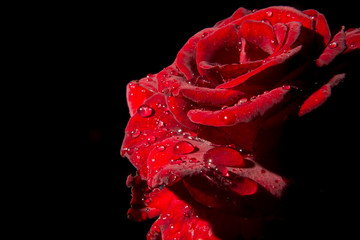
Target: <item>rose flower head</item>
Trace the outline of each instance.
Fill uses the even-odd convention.
[[[271,137],[266,130],[281,126],[289,116],[302,116],[321,106],[331,94],[331,89],[340,83],[351,65],[347,59],[359,59],[360,29],[342,29],[332,36],[324,15],[315,10],[300,11],[291,7],[279,6],[253,11],[241,7],[231,16],[197,33],[188,40],[178,53],[173,63],[156,74],[150,74],[143,78],[129,83],[127,87],[127,100],[131,117],[126,128],[120,155],[127,157],[137,170],[137,175],[128,177],[127,185],[132,188],[132,199],[128,217],[138,222],[151,218],[157,219],[146,236],[150,240],[171,239],[196,240],[235,239],[246,231],[242,226],[245,219],[271,214],[271,206],[279,200],[290,183],[281,175],[264,167],[258,160],[259,153],[271,143]]]

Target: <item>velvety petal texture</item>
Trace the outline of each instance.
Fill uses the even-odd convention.
[[[155,222],[146,236],[148,240],[200,240],[240,239],[244,234],[258,240],[258,236],[250,235],[249,219],[273,216],[273,210],[291,184],[276,167],[276,159],[267,153],[274,146],[278,131],[289,116],[303,116],[321,106],[331,95],[332,89],[343,81],[350,62],[359,59],[360,39],[360,28],[342,28],[332,36],[324,15],[313,9],[302,11],[286,6],[276,6],[252,11],[240,8],[231,16],[197,33],[189,39],[179,51],[173,63],[156,74],[150,74],[127,85],[126,94],[130,115],[121,149],[121,155],[128,158],[136,169],[136,173],[128,177],[127,185],[132,188],[132,198],[128,218],[139,222],[155,217]]]

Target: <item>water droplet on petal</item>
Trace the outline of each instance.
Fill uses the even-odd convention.
[[[139,129],[135,129],[131,131],[131,136],[132,138],[136,138],[140,136],[141,135],[141,131]]]
[[[290,90],[291,88],[291,86],[289,85],[284,85],[281,87],[285,90]]]
[[[201,38],[204,38],[209,34],[205,32],[205,34],[204,32],[201,36]]]
[[[157,151],[161,152],[165,150],[167,148],[163,145],[159,145],[157,146],[156,147]]]
[[[224,109],[219,115],[219,117],[220,121],[227,125],[231,125],[231,124],[235,123],[236,119],[236,117],[234,113],[230,110]]]
[[[149,136],[147,139],[147,140],[149,143],[153,143],[156,142],[156,136]]]
[[[146,117],[151,117],[149,116],[153,115],[154,111],[152,108],[147,105],[143,105],[139,107],[137,111],[140,116],[145,118]]]
[[[268,17],[272,17],[273,13],[271,10],[267,10],[269,11],[266,11],[266,16]]]
[[[189,142],[185,141],[181,141],[179,142],[174,145],[173,152],[176,154],[188,154],[194,151],[195,149],[195,147]]]
[[[329,45],[330,48],[336,48],[338,45],[338,43],[336,42],[331,42]]]
[[[242,156],[241,156],[239,152],[234,149],[226,147],[215,147],[206,152],[204,156],[204,161],[208,163],[212,163],[212,164],[225,166],[232,167],[244,167],[245,163]]]
[[[169,162],[171,162],[171,164],[180,164],[184,162],[182,159],[173,159]]]

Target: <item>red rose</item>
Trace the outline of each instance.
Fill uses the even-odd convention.
[[[271,7],[253,12],[240,7],[231,17],[217,23],[214,27],[205,29],[191,37],[178,54],[173,64],[158,73],[128,84],[127,97],[131,118],[126,128],[121,154],[129,159],[139,172],[135,177],[129,176],[127,184],[133,188],[133,197],[129,217],[137,221],[158,217],[148,234],[149,239],[226,239],[240,235],[243,230],[243,217],[263,216],[269,213],[271,204],[279,198],[289,183],[276,173],[264,168],[258,161],[259,152],[263,151],[271,140],[268,129],[276,129],[290,114],[301,116],[320,106],[331,95],[331,88],[335,86],[344,78],[350,58],[358,58],[360,43],[360,29],[341,30],[332,37],[324,16],[315,10],[299,11],[290,7]]]

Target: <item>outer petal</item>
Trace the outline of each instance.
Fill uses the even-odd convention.
[[[125,137],[121,149],[121,155],[126,156],[139,171],[140,171],[141,177],[146,178],[147,170],[147,158],[150,151],[157,146],[157,143],[168,137],[177,133],[180,128],[184,132],[192,132],[187,128],[186,128],[177,122],[167,108],[165,97],[161,94],[155,94],[144,102],[144,104],[152,109],[153,113],[149,116],[143,117],[137,112],[131,117],[125,130]]]
[[[268,93],[261,95],[254,100],[236,105],[225,109],[216,111],[202,110],[197,109],[188,112],[189,119],[195,123],[210,126],[215,126],[219,127],[224,126],[231,126],[240,123],[252,122],[256,117],[261,116],[267,111],[282,100],[285,95],[289,90],[282,87],[273,90]]]
[[[245,95],[245,94],[239,91],[228,89],[213,89],[201,87],[195,87],[190,85],[188,86],[179,88],[177,93],[173,95],[177,96],[179,95],[200,105],[210,106],[221,107],[225,105],[233,105],[241,97]]]
[[[190,179],[195,178],[197,182],[204,180],[209,181],[215,186],[223,190],[233,192],[237,195],[248,195],[257,192],[253,182],[258,183],[274,196],[280,197],[287,184],[284,179],[282,179],[274,173],[269,172],[259,165],[250,159],[247,159],[247,163],[245,164],[242,157],[239,152],[231,148],[225,147],[218,147],[202,140],[191,139],[179,137],[171,137],[160,143],[167,148],[164,150],[153,149],[149,155],[148,162],[150,171],[148,173],[148,185],[153,188],[164,185],[171,186],[183,179],[191,185],[194,184]],[[173,150],[179,142],[185,142],[193,147],[192,151],[186,151],[182,154]],[[213,207],[220,205],[228,209],[224,204],[227,200],[222,199],[219,195],[218,199],[212,199],[214,204]],[[229,175],[228,171],[232,171],[235,175],[233,176]],[[243,178],[248,178],[252,182],[245,180]],[[205,188],[206,184],[201,184]]]
[[[355,28],[357,29],[350,29],[345,32],[346,35],[345,36],[347,48],[345,52],[343,53],[347,53],[352,51],[356,49],[360,49],[360,28]]]
[[[338,74],[333,77],[329,82],[316,91],[309,97],[307,98],[300,108],[299,114],[297,115],[302,116],[308,113],[322,105],[331,95],[331,89],[335,86],[339,84],[339,82],[345,78],[345,74]]]
[[[126,94],[128,106],[129,108],[130,116],[133,116],[138,108],[149,98],[154,94],[155,94],[155,92],[143,86],[137,81],[132,81],[134,82],[130,82],[127,86]]]
[[[317,66],[321,67],[324,66],[328,65],[340,54],[346,49],[346,40],[345,36],[344,27],[343,27],[340,32],[336,34],[332,40],[327,46],[324,51],[316,61]]]

